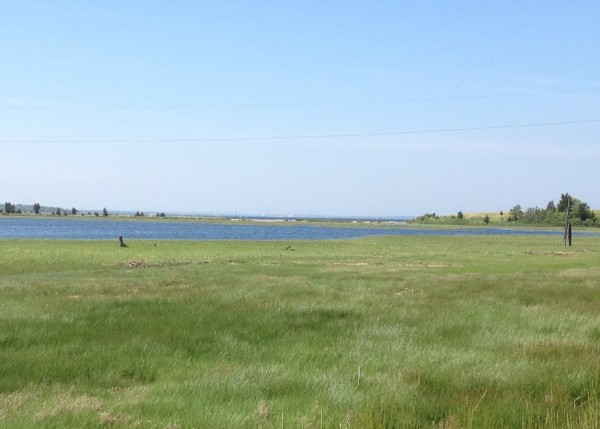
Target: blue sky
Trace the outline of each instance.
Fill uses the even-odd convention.
[[[517,204],[542,207],[565,191],[600,209],[600,141],[600,3],[596,1],[299,1],[34,1],[0,0],[0,148],[2,156],[0,201],[96,209],[243,214],[390,216],[508,210]]]

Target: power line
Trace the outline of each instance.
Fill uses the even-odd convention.
[[[589,89],[571,90],[564,90],[537,92],[521,92],[492,94],[464,95],[437,97],[424,97],[397,99],[381,100],[346,101],[336,101],[284,103],[215,104],[197,105],[132,105],[130,106],[122,105],[24,105],[20,106],[16,105],[0,106],[0,109],[13,110],[135,110],[190,110],[236,108],[308,107],[315,106],[373,105],[380,104],[395,104],[419,102],[427,102],[482,99],[503,98],[531,96],[596,92],[600,91],[600,88],[587,88]]]
[[[319,139],[334,138],[375,137],[426,134],[491,130],[556,126],[575,125],[600,123],[600,119],[585,120],[518,124],[510,124],[490,126],[433,129],[421,130],[410,130],[386,132],[335,134],[296,135],[245,137],[203,138],[171,139],[81,139],[63,140],[59,139],[55,140],[0,140],[0,143],[177,143],[194,142],[198,143],[207,142],[255,141],[284,140]]]

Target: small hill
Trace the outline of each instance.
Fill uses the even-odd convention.
[[[489,218],[490,222],[500,222],[506,219],[506,213],[499,211],[494,212],[480,212],[464,213],[464,219],[473,219],[477,218],[482,219],[487,215]]]

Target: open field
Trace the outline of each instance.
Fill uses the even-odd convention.
[[[533,236],[427,237],[404,236],[339,241],[257,242],[217,242],[129,241],[126,249],[113,242],[0,240],[0,427],[288,428],[597,428],[600,420],[600,240],[596,237],[578,237],[573,248],[562,247],[562,238]]]

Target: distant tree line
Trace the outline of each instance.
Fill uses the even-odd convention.
[[[0,214],[10,215],[11,214],[15,214],[32,213],[39,216],[43,212],[44,212],[54,216],[74,216],[78,214],[85,217],[85,213],[80,213],[79,210],[74,207],[70,209],[66,209],[54,207],[44,207],[39,203],[37,202],[30,206],[26,205],[16,205],[9,202],[5,202],[4,209],[0,209]],[[102,211],[102,216],[107,217],[109,213],[106,207]],[[94,212],[93,216],[100,216],[99,212]],[[88,212],[87,215],[92,216],[92,212]]]
[[[467,218],[461,210],[455,215],[441,217],[433,213],[427,213],[414,219],[416,223],[449,224],[473,224],[478,223],[488,224],[491,222],[507,222],[523,224],[555,226],[563,226],[567,217],[567,209],[569,222],[574,226],[585,226],[596,227],[600,226],[600,221],[594,212],[586,202],[572,196],[568,193],[562,194],[557,204],[553,200],[549,201],[545,208],[531,207],[524,209],[518,204],[509,210],[506,214],[502,211],[492,220],[488,214],[484,216]]]
[[[20,204],[16,205],[9,202],[5,202],[4,207],[0,206],[0,214],[10,215],[13,214],[30,214],[41,215],[42,213],[53,216],[74,216],[78,215],[82,216],[107,217],[111,215],[105,206],[100,213],[97,211],[84,213],[74,207],[70,209],[55,207],[46,207],[37,202],[32,205],[24,205]],[[142,211],[136,211],[133,217],[144,217],[147,215]],[[154,216],[162,218],[166,218],[168,216],[163,212],[159,212]]]
[[[512,222],[518,222],[530,224],[541,224],[557,226],[563,225],[567,216],[567,209],[570,223],[575,226],[599,226],[600,224],[595,214],[587,203],[566,193],[561,195],[559,202],[556,205],[553,200],[549,201],[545,209],[537,207],[532,207],[522,210],[520,205],[514,206],[509,212],[507,221]]]

